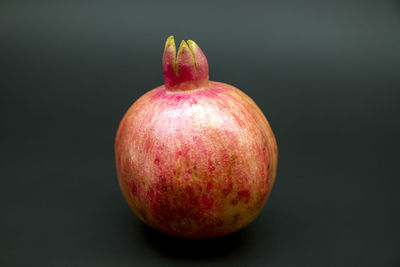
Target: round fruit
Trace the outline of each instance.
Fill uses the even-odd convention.
[[[190,238],[209,238],[230,234],[244,227],[254,220],[262,209],[271,191],[276,175],[278,156],[276,140],[267,120],[252,99],[235,87],[224,83],[209,81],[208,66],[207,60],[200,48],[192,41],[182,41],[177,54],[173,36],[167,38],[163,58],[163,67],[165,84],[148,92],[137,100],[124,115],[117,132],[115,144],[115,154],[118,179],[123,195],[133,211],[141,220],[151,227],[169,235]]]

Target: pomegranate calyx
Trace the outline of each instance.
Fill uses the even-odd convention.
[[[165,46],[163,58],[163,68],[166,90],[173,91],[185,91],[209,86],[209,72],[207,59],[200,48],[194,41],[190,40],[186,42],[182,41],[180,45],[177,54],[174,38],[175,37],[171,36],[167,39]]]

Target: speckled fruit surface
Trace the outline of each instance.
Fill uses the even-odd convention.
[[[151,227],[169,235],[190,238],[209,238],[230,234],[244,227],[254,220],[264,206],[273,186],[277,169],[278,156],[277,145],[274,135],[266,118],[251,98],[235,87],[224,83],[209,81],[207,60],[200,48],[192,41],[182,42],[176,55],[175,43],[172,36],[167,39],[163,59],[163,65],[165,84],[150,91],[138,99],[129,109],[124,116],[117,131],[115,145],[115,157],[119,185],[126,200],[133,211],[140,219]]]

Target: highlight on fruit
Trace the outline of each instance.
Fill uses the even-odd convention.
[[[195,239],[210,238],[227,235],[237,231],[251,223],[261,212],[271,192],[276,176],[278,160],[277,144],[271,128],[263,113],[252,99],[240,90],[228,84],[209,80],[209,68],[207,59],[198,45],[193,41],[182,41],[177,52],[173,35],[165,43],[162,64],[165,84],[147,92],[133,103],[121,120],[115,137],[115,157],[118,180],[122,193],[130,207],[140,220],[149,226],[159,231],[172,236]]]

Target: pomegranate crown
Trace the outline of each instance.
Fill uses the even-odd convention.
[[[164,51],[162,63],[166,90],[173,91],[183,91],[206,87],[209,85],[209,69],[207,59],[198,45],[193,40],[188,40],[187,43],[183,40],[180,45],[177,54],[174,38],[175,37],[171,36],[167,38]]]

